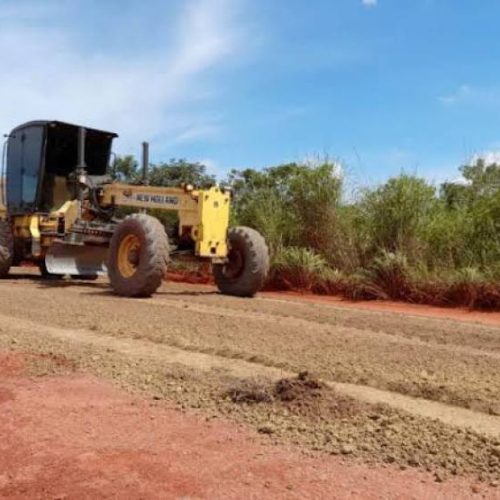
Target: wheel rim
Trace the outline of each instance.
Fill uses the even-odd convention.
[[[118,270],[123,277],[128,278],[134,275],[138,268],[141,245],[139,238],[135,235],[127,235],[121,240],[118,252]]]

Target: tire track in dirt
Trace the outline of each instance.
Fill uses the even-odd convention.
[[[167,302],[169,307],[174,307],[183,311],[193,311],[202,314],[206,314],[240,319],[261,321],[267,323],[277,323],[294,327],[301,327],[305,329],[313,327],[318,331],[330,332],[334,326],[330,324],[319,322],[313,320],[258,312],[248,312],[227,307],[221,307],[190,302],[182,299],[168,299],[146,298],[148,299],[136,299],[150,305],[157,305],[165,308]],[[377,331],[376,333],[365,329],[357,328],[350,328],[350,331],[354,333],[376,335],[379,340],[394,344],[400,344],[421,347],[433,347],[434,349],[446,351],[451,355],[458,353],[473,356],[483,356],[495,359],[500,360],[500,352],[494,352],[467,346],[462,346],[451,344],[446,344],[424,341],[418,338],[410,338],[395,334]]]
[[[34,334],[48,336],[72,344],[85,345],[116,352],[129,358],[144,359],[153,359],[169,364],[177,364],[203,371],[218,370],[236,378],[264,377],[274,380],[295,375],[290,372],[256,363],[203,353],[131,338],[118,338],[110,335],[98,334],[90,330],[74,329],[67,329],[40,324],[36,322],[0,314],[0,331],[8,331],[10,335]],[[433,419],[456,428],[469,429],[479,434],[494,438],[500,438],[500,417],[485,414],[428,400],[403,395],[366,386],[325,381],[325,383],[340,393],[353,398],[373,404],[381,403],[416,416]]]
[[[266,296],[259,296],[251,300],[247,300],[221,295],[212,290],[192,291],[193,285],[182,286],[177,283],[168,283],[153,298],[143,299],[145,305],[162,305],[182,303],[191,306],[218,308],[221,314],[212,314],[228,317],[237,317],[232,311],[246,314],[245,319],[250,320],[258,319],[278,322],[290,326],[298,324],[306,326],[316,325],[320,327],[349,328],[390,340],[391,337],[422,341],[412,345],[425,346],[458,346],[461,352],[475,354],[485,354],[491,357],[500,359],[500,328],[454,319],[426,317],[389,311],[365,310],[355,310],[328,303],[307,300],[301,301],[294,297],[290,299],[278,299]],[[68,282],[43,282],[28,276],[20,280],[1,280],[0,287],[10,284],[27,285],[34,288],[53,288],[54,294],[63,291],[72,295],[102,295],[100,300],[115,304],[125,300],[112,295],[104,281],[90,283]]]
[[[222,302],[225,307],[254,314],[265,313],[281,318],[292,318],[306,320],[321,324],[387,333],[401,337],[416,338],[433,345],[461,345],[500,353],[500,329],[498,325],[493,325],[461,321],[455,318],[437,317],[427,317],[402,313],[397,311],[366,310],[342,307],[335,303],[316,302],[309,300],[301,301],[297,298],[287,299],[275,299],[265,295],[256,297],[250,301],[231,297],[221,296],[209,291],[188,296],[190,303],[199,303],[205,305],[217,305]],[[183,290],[177,287],[178,293],[172,292],[170,286],[167,292],[164,288],[156,297],[171,300],[178,300],[185,297]],[[417,325],[418,329],[411,327]]]
[[[296,372],[307,370],[331,381],[363,385],[496,415],[500,413],[500,365],[496,357],[471,355],[466,349],[484,346],[484,352],[497,352],[500,341],[499,329],[439,320],[415,320],[397,315],[340,311],[328,306],[290,302],[278,306],[267,301],[238,299],[204,291],[201,295],[190,287],[166,286],[152,299],[137,300],[117,297],[110,293],[106,283],[73,283],[69,281],[50,283],[22,280],[0,283],[3,297],[0,313],[40,322],[60,328],[89,330],[123,338],[130,337],[227,358],[239,359]],[[217,314],[188,309],[190,304],[221,308]],[[420,332],[425,333],[423,344],[404,343],[405,339],[416,340]],[[228,315],[227,311],[249,315],[244,317]],[[443,338],[445,343],[433,343],[434,336]],[[182,309],[170,301],[185,301]],[[266,320],[252,317],[261,313],[267,316]],[[473,345],[468,340],[471,336],[475,338]],[[25,302],[30,302],[30,308],[26,310]],[[452,348],[457,345],[466,352]]]

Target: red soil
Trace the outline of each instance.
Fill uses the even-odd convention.
[[[212,275],[204,272],[199,272],[195,271],[191,272],[182,272],[178,271],[176,272],[172,272],[168,271],[166,277],[167,281],[182,283],[195,284],[207,284],[214,285],[214,280]]]
[[[169,407],[165,403],[132,396],[101,380],[83,374],[31,379],[21,374],[22,360],[19,355],[0,354],[0,497],[5,498],[231,498],[392,498],[469,498],[475,493],[494,497],[498,490],[474,483],[465,478],[436,483],[431,475],[415,470],[404,471],[386,466],[371,467],[342,460],[338,457],[318,455],[308,457],[296,450],[263,444],[262,439],[232,424],[205,419],[200,415],[185,413]]]
[[[337,306],[385,312],[386,311],[428,317],[432,317],[470,322],[476,322],[489,325],[500,326],[500,312],[481,311],[462,308],[442,307],[401,302],[376,300],[366,301],[367,300],[353,301],[340,296],[319,295],[309,292],[287,291],[276,291],[268,288],[260,295],[278,298],[292,298],[330,304]],[[203,285],[214,285],[213,277],[208,271],[201,269],[197,271],[177,272],[168,272],[166,279],[173,282]]]
[[[281,292],[261,292],[262,296],[278,298],[288,298],[298,300],[306,300],[321,303],[325,303],[337,306],[358,309],[385,312],[385,311],[420,316],[471,322],[475,322],[489,325],[500,326],[500,312],[495,312],[471,310],[463,308],[447,308],[425,305],[400,302],[376,300],[370,301],[354,301],[338,296],[315,295],[307,293],[294,292],[290,291],[283,291]]]

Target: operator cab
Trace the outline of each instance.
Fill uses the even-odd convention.
[[[78,137],[80,126],[56,121],[32,121],[16,127],[8,136],[7,155],[6,176],[7,209],[10,214],[27,214],[37,212],[48,212],[59,209],[66,201],[76,198],[76,187],[74,175],[78,160]],[[118,134],[89,128],[85,128],[86,132],[85,151],[86,172],[91,176],[106,176],[110,159],[112,141]]]

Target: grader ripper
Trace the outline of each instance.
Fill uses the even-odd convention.
[[[113,289],[118,295],[134,297],[151,295],[157,290],[165,276],[170,256],[180,255],[211,261],[215,281],[221,293],[246,297],[253,296],[263,285],[269,266],[268,251],[262,235],[246,226],[229,229],[230,190],[216,186],[201,190],[189,185],[176,188],[153,187],[147,184],[148,146],[143,142],[143,183],[136,185],[114,182],[108,174],[112,142],[116,134],[56,121],[35,121],[18,126],[6,138],[2,165],[2,210],[0,214],[0,277],[6,276],[11,266],[30,261],[39,266],[42,276],[54,279],[67,275],[80,279],[95,279],[98,275],[107,274]],[[175,211],[178,215],[178,229],[170,241],[162,224],[155,218],[145,213],[148,208]],[[120,207],[130,207],[139,211],[124,218],[118,217]]]

